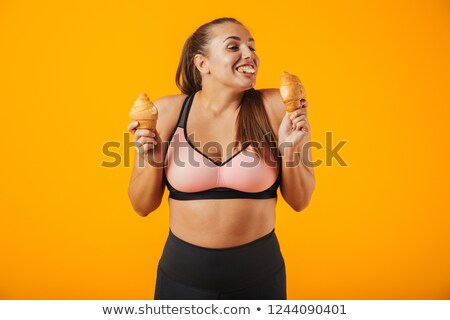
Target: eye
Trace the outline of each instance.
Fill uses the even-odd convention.
[[[232,46],[227,47],[228,49],[233,50],[234,50],[234,51],[239,49],[239,47],[234,45]],[[250,50],[254,52],[256,51],[256,49],[252,47],[249,47]]]

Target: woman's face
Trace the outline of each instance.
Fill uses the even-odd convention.
[[[212,35],[207,51],[206,63],[210,73],[207,75],[209,79],[203,77],[203,81],[215,80],[220,82],[225,85],[239,88],[242,90],[247,90],[251,88],[255,85],[259,63],[259,59],[255,52],[255,43],[251,35],[247,29],[241,25],[236,23],[225,23],[213,27],[211,31]]]

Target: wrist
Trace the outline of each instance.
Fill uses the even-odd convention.
[[[292,156],[296,153],[300,153],[301,152],[301,148],[298,146],[293,145],[293,143],[291,142],[283,142],[277,144],[278,148],[279,151],[282,157],[288,156]]]

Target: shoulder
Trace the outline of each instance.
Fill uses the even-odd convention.
[[[161,97],[153,101],[158,110],[157,130],[160,136],[163,141],[169,140],[171,133],[175,130],[182,106],[187,96],[186,94],[179,94],[175,95],[170,95]]]
[[[261,89],[259,90],[261,94],[265,107],[269,117],[276,117],[273,119],[281,122],[286,112],[284,104],[282,100],[281,95],[279,89],[275,88],[268,88],[266,89]]]
[[[278,88],[267,88],[265,89],[259,89],[266,111],[275,134],[277,134],[278,129],[284,116],[285,116],[286,110],[283,102],[281,96],[280,92]]]
[[[174,95],[170,95],[161,97],[154,101],[153,101],[156,106],[158,110],[164,113],[173,113],[177,111],[181,110],[182,105],[187,96],[186,94],[178,94]]]

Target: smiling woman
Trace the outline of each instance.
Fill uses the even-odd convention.
[[[160,113],[155,131],[139,129],[137,120],[127,127],[134,136],[134,141],[149,147],[139,148],[129,187],[129,198],[138,215],[145,216],[159,207],[166,185],[169,191],[170,227],[168,237],[158,266],[155,299],[286,299],[286,278],[284,261],[275,232],[277,190],[281,185],[281,194],[294,210],[300,211],[308,205],[314,188],[314,171],[301,163],[295,168],[285,165],[310,139],[306,114],[294,113],[288,118],[278,89],[254,89],[260,61],[255,52],[255,41],[247,29],[234,18],[221,18],[202,25],[186,40],[176,74],[176,83],[182,94],[164,97],[154,101]],[[164,165],[155,165],[155,159],[164,159]],[[280,153],[279,145],[290,145]],[[141,168],[139,159],[147,160]]]

